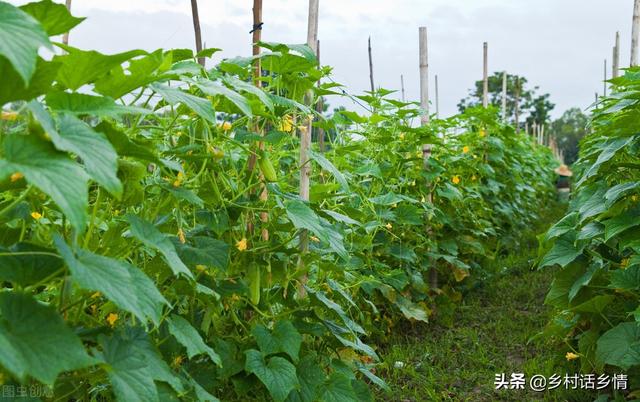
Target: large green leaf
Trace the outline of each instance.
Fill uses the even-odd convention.
[[[318,387],[322,384],[325,377],[325,374],[319,365],[315,361],[314,355],[305,355],[297,365],[298,381],[299,379],[300,388],[291,392],[287,398],[287,402],[316,402],[318,399]]]
[[[193,273],[187,268],[179,257],[173,244],[165,234],[161,232],[154,226],[150,223],[143,220],[134,215],[128,215],[127,219],[130,224],[131,234],[147,246],[160,251],[165,258],[169,266],[175,275],[183,275],[190,279],[193,279]]]
[[[211,102],[207,99],[201,98],[176,88],[162,84],[156,83],[151,85],[152,89],[162,96],[164,100],[170,104],[174,105],[178,103],[181,103],[188,107],[201,117],[213,123],[216,123],[215,114]]]
[[[617,235],[630,228],[640,225],[640,207],[636,207],[636,208],[629,210],[603,222],[605,227],[605,241],[607,241],[613,237]]]
[[[56,3],[50,0],[43,0],[35,2],[29,3],[20,7],[24,11],[34,17],[41,25],[49,36],[59,35],[67,32],[77,25],[82,22],[85,18],[81,18],[73,17],[67,8],[64,4]]]
[[[149,319],[159,326],[163,307],[169,304],[156,287],[153,281],[137,268],[125,262],[92,253],[86,250],[78,249],[75,254],[59,235],[55,235],[54,242],[69,268],[73,279],[81,288],[93,291],[99,291],[107,298],[116,304],[120,308],[133,314],[145,323]]]
[[[61,372],[79,369],[95,364],[94,360],[87,354],[79,338],[68,328],[52,306],[47,306],[38,302],[28,295],[21,292],[0,292],[0,364],[21,381],[25,382],[28,376],[49,385],[53,385],[56,378]]]
[[[47,92],[50,88],[57,74],[60,65],[56,63],[47,61],[38,57],[35,70],[28,84],[25,83],[7,59],[0,57],[0,76],[4,82],[0,86],[0,106],[9,102],[21,100],[28,101]]]
[[[0,178],[5,178],[16,172],[21,172],[29,183],[33,184],[53,199],[67,217],[72,225],[78,232],[82,232],[86,226],[87,216],[88,192],[87,184],[88,177],[83,168],[72,160],[65,154],[56,151],[52,144],[43,141],[32,135],[9,135],[3,140],[4,159],[0,159]]]
[[[267,94],[261,89],[250,83],[241,80],[231,75],[224,75],[223,82],[239,91],[244,91],[254,95],[264,104],[272,111],[274,107],[273,103]]]
[[[120,197],[122,193],[122,184],[117,176],[117,160],[118,156],[112,146],[102,133],[97,132],[84,122],[71,115],[63,114],[59,117],[59,129],[56,130],[48,113],[36,102],[31,102],[29,106],[35,117],[41,124],[55,145],[59,150],[71,152],[79,156],[91,178],[103,186],[116,197]]]
[[[68,53],[64,55],[56,55],[53,60],[63,64],[58,73],[58,82],[62,85],[72,90],[77,90],[82,86],[93,82],[104,76],[112,69],[126,61],[140,55],[148,54],[141,50],[134,50],[122,53],[111,55],[105,55],[95,51],[85,51],[69,46],[62,46]]]
[[[196,329],[186,320],[183,317],[173,314],[167,319],[169,332],[176,338],[176,340],[186,348],[189,358],[202,354],[207,354],[216,365],[221,366],[222,364],[220,357],[213,349],[206,344]]]
[[[55,250],[45,248],[35,245],[27,243],[19,243],[6,250],[0,248],[0,280],[11,282],[20,286],[26,286],[37,283],[52,275],[62,268],[63,262],[61,258],[55,256]]]
[[[222,96],[230,101],[245,115],[251,117],[253,115],[250,103],[244,96],[233,90],[226,87],[226,86],[210,81],[197,81],[195,85],[207,95],[214,96]]]
[[[342,235],[334,230],[328,223],[323,223],[313,210],[303,202],[295,200],[291,201],[286,204],[286,211],[287,215],[295,227],[299,229],[306,229],[311,231],[321,240],[329,244],[332,250],[344,258],[348,260],[348,253],[344,247]]]
[[[614,157],[617,152],[631,142],[634,137],[625,137],[621,138],[616,138],[610,139],[602,144],[600,147],[601,151],[599,154],[597,159],[581,177],[576,185],[581,186],[584,182],[597,173],[601,165]]]
[[[284,401],[290,393],[293,390],[299,386],[296,369],[290,362],[281,357],[275,356],[270,358],[267,364],[261,353],[252,349],[245,352],[246,357],[245,370],[249,373],[255,374],[265,386],[275,401],[280,402]]]
[[[112,117],[116,118],[121,115],[128,114],[146,114],[151,112],[146,109],[137,107],[118,105],[112,98],[91,95],[78,93],[71,93],[60,91],[51,91],[46,95],[45,100],[48,106],[53,110],[61,112],[66,112],[81,115],[90,115],[100,117]]]
[[[116,66],[106,75],[95,83],[95,92],[117,99],[131,92],[136,89],[150,84],[158,79],[156,73],[166,70],[170,66],[171,58],[171,53],[166,54],[160,49],[148,55],[137,59],[131,60],[126,72],[121,66]]]
[[[338,372],[333,372],[323,386],[324,391],[319,401],[326,402],[359,402],[358,398],[353,389],[351,379]]]
[[[150,143],[145,146],[138,143],[128,137],[127,134],[109,122],[104,121],[94,128],[95,130],[104,134],[115,149],[119,156],[128,156],[146,161],[157,163],[161,163],[154,152],[155,151],[154,146]]]
[[[564,217],[554,225],[548,230],[545,236],[546,241],[556,238],[568,232],[573,231],[579,222],[579,214],[574,211]]]
[[[261,351],[266,356],[278,353],[285,353],[289,355],[294,362],[298,361],[298,357],[302,341],[302,337],[290,321],[284,320],[279,320],[275,325],[272,331],[261,325],[257,325],[251,332],[256,340]]]
[[[30,15],[8,3],[0,2],[0,56],[4,56],[13,66],[24,83],[28,84],[36,68],[36,61],[39,48],[43,46],[51,48],[51,44],[47,35],[40,24]],[[3,80],[7,79],[3,75]]]
[[[583,253],[584,245],[576,245],[576,231],[569,231],[556,239],[551,249],[542,259],[538,267],[543,267],[557,264],[563,267],[575,260],[579,256]]]
[[[630,291],[631,290],[636,290],[640,289],[640,265],[636,264],[625,268],[627,269],[616,270],[611,273],[611,281],[609,287],[613,289],[624,290]]]
[[[192,238],[194,245],[180,244],[177,245],[177,251],[181,259],[185,264],[193,266],[202,265],[214,267],[222,270],[226,269],[229,263],[229,246],[226,242],[208,237],[198,236]]]
[[[611,329],[602,335],[597,342],[596,357],[600,362],[619,367],[626,370],[633,366],[640,365],[640,324],[636,322],[624,322]]]
[[[108,366],[107,374],[117,400],[121,402],[159,402],[158,391],[152,373],[151,361],[147,358],[146,354],[138,349],[136,343],[127,337],[118,332],[111,337],[99,336],[99,342],[102,349],[101,357]]]
[[[346,193],[350,193],[350,188],[348,183],[345,177],[325,156],[320,153],[310,150],[309,153],[310,158],[320,165],[323,169],[328,171],[334,176],[336,180],[341,186]]]

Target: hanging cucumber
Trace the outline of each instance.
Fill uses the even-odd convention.
[[[250,300],[253,304],[257,305],[260,301],[261,289],[261,279],[260,266],[256,263],[249,265],[247,273],[247,279],[249,282],[249,286]]]
[[[264,152],[260,152],[258,155],[258,162],[260,170],[264,177],[267,182],[277,182],[277,177],[275,169],[270,160],[268,153]]]

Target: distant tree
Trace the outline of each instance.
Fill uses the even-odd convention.
[[[577,160],[580,140],[589,132],[587,126],[589,118],[578,108],[572,108],[564,112],[562,116],[551,123],[551,134],[555,139],[559,149],[564,155],[565,163],[569,165]]]
[[[509,74],[507,76],[507,95],[506,114],[510,123],[515,123],[515,114],[516,98],[518,102],[520,113],[519,123],[522,125],[527,121],[531,126],[534,121],[538,124],[546,124],[549,119],[549,114],[555,105],[549,101],[549,94],[537,95],[536,92],[540,87],[535,87],[531,89],[527,87],[528,80],[525,77]],[[495,72],[488,78],[489,102],[496,106],[501,107],[502,99],[503,72]],[[469,90],[469,95],[458,103],[458,108],[460,113],[469,107],[477,106],[482,104],[483,84],[483,80],[475,81],[475,87]]]

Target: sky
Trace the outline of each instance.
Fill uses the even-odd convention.
[[[345,85],[348,92],[358,95],[369,88],[367,37],[372,37],[374,85],[399,91],[401,73],[404,77],[407,100],[419,100],[418,26],[426,26],[428,31],[431,100],[434,98],[434,75],[438,74],[440,115],[445,116],[455,114],[458,101],[467,95],[474,81],[482,77],[482,45],[485,40],[489,45],[489,72],[503,71],[524,76],[543,93],[549,93],[556,107],[552,115],[556,117],[570,107],[587,108],[594,100],[596,92],[603,93],[604,58],[610,67],[616,30],[621,33],[621,68],[629,65],[633,0],[320,0],[319,35],[321,46],[321,64],[333,66],[333,80]],[[70,33],[70,45],[111,53],[137,48],[152,50],[159,48],[194,47],[190,0],[73,0],[72,14],[88,18]],[[223,58],[251,55],[252,0],[198,0],[203,42],[209,47],[223,48],[208,65]],[[263,0],[263,41],[303,44],[306,40],[308,0]],[[331,105],[341,104],[361,112],[359,105],[329,99]],[[8,0],[13,4],[23,4],[28,1]]]

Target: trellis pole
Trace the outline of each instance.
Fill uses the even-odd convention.
[[[488,43],[484,41],[483,46],[483,107],[486,108],[488,107]]]
[[[198,11],[197,0],[191,0],[191,5],[193,24],[194,28],[196,48],[196,52],[198,53],[202,51],[202,43],[200,23],[199,18]],[[205,57],[198,57],[198,63],[204,67],[205,65]]]
[[[62,40],[63,44],[68,45],[69,41],[69,31],[68,31],[64,33],[63,36]],[[72,0],[66,0],[65,4],[68,11],[70,12],[71,10],[71,6]]]
[[[371,38],[369,35],[368,42],[368,59],[369,63],[370,81],[371,92],[374,92],[375,88],[374,83],[373,71],[372,52],[371,42]]]
[[[506,114],[507,94],[507,73],[505,72],[503,73],[502,94],[502,120],[505,124],[506,122]]]
[[[617,78],[619,75],[619,67],[620,45],[620,37],[619,32],[616,32],[615,43],[613,50],[612,69],[612,78]]]
[[[631,55],[630,66],[633,67],[638,65],[638,51],[640,31],[640,0],[634,0],[634,6],[632,24]]]
[[[604,59],[604,71],[603,90],[603,94],[605,98],[607,95],[607,61],[608,60]]]
[[[436,118],[439,118],[439,89],[438,76],[436,73],[435,78],[435,100],[436,114]]]

